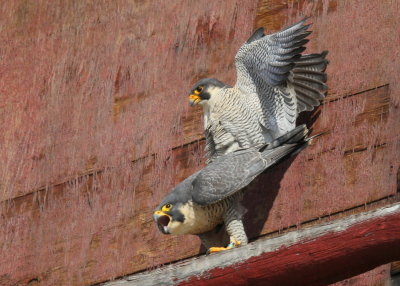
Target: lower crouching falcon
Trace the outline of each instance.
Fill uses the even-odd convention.
[[[243,148],[247,148],[272,141],[296,127],[296,119],[300,112],[313,110],[325,96],[327,76],[325,72],[328,62],[325,58],[328,51],[314,54],[302,54],[311,32],[306,30],[311,26],[306,24],[307,18],[274,34],[264,35],[264,28],[259,28],[253,34],[241,47],[235,57],[235,64],[237,72],[237,83],[232,87],[216,79],[210,78],[203,79],[197,82],[190,91],[189,100],[191,105],[201,104],[203,108],[204,127],[206,140],[206,156],[209,162],[221,155]]]
[[[301,125],[270,143],[256,148],[241,149],[219,157],[202,169],[189,177],[175,187],[162,201],[155,210],[153,217],[160,231],[165,234],[194,234],[198,235],[209,252],[215,252],[246,244],[248,240],[243,226],[242,217],[244,213],[241,201],[245,187],[263,171],[287,157],[297,153],[307,146],[312,138],[306,138],[308,131],[305,125]],[[230,244],[226,247],[211,247],[209,234],[221,224],[225,224],[226,230],[230,238]]]

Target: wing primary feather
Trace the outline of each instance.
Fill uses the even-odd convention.
[[[318,91],[312,91],[308,89],[304,89],[299,86],[294,86],[294,89],[297,95],[300,95],[298,96],[302,97],[302,95],[307,95],[310,97],[314,98],[318,100],[323,100],[325,97],[326,96],[322,93]]]
[[[293,77],[293,81],[294,81],[305,84],[305,85],[310,84],[315,88],[319,90],[320,91],[325,91],[328,89],[327,85],[319,80],[309,77],[301,75],[300,75],[296,73]]]
[[[281,136],[276,139],[262,148],[260,151],[269,150],[273,149],[283,144],[291,144],[296,142],[303,138],[307,135],[308,131],[308,130],[305,124],[303,124],[298,126],[292,130]]]
[[[275,39],[278,44],[283,45],[288,46],[293,45],[297,42],[304,39],[311,33],[313,33],[310,31],[298,31],[297,33],[289,35],[284,37],[280,37]]]
[[[313,106],[311,107],[318,106],[320,103],[320,101],[316,98],[307,94],[308,93],[304,93],[298,90],[296,90],[297,98],[302,100],[304,103],[308,103],[308,105]]]
[[[326,56],[328,52],[326,51],[325,51],[320,54],[312,54],[304,55],[296,61],[296,68],[298,67],[309,66],[313,65],[314,66],[318,65],[322,66],[317,70],[321,71],[325,71],[324,70],[329,62],[329,61],[325,59]]]
[[[309,36],[312,32],[313,31],[307,31],[303,32],[303,33],[299,35],[292,39],[294,40],[291,41],[296,42],[297,42],[303,39],[304,39]]]
[[[296,23],[295,23],[281,31],[273,35],[275,35],[279,37],[284,37],[291,34],[294,34],[294,31],[300,30],[300,29],[304,28],[307,30],[313,24],[304,25],[307,19],[304,19],[300,21]]]
[[[304,111],[309,111],[313,110],[314,106],[305,98],[303,97],[297,97],[298,103],[301,102],[303,104],[304,108],[303,112]]]
[[[325,72],[317,71],[307,68],[298,68],[296,67],[292,69],[292,73],[301,76],[307,76],[308,78],[312,77],[313,79],[318,80],[322,82],[326,82],[327,78],[327,76]]]
[[[320,93],[321,90],[318,89],[312,86],[305,84],[302,82],[298,81],[294,81],[293,84],[295,87],[296,89],[296,86],[309,90],[311,92],[316,93]],[[323,84],[322,82],[321,84]]]
[[[282,46],[284,48],[289,48],[293,46],[298,47],[302,46],[308,43],[309,41],[309,39],[303,39],[298,41],[291,43],[293,42],[287,43],[283,43]]]
[[[307,110],[306,105],[300,101],[297,102],[297,107],[298,113],[302,112]]]

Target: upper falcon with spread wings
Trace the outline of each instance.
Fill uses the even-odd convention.
[[[189,98],[191,105],[199,104],[203,106],[203,113],[206,142],[206,154],[209,162],[221,155],[226,154],[241,148],[247,148],[270,142],[294,128],[299,113],[305,110],[309,111],[320,104],[320,100],[324,98],[327,87],[325,83],[327,78],[325,71],[328,62],[325,58],[327,54],[326,50],[319,54],[302,54],[311,32],[306,30],[311,26],[305,24],[307,18],[279,32],[269,35],[264,35],[264,28],[259,28],[253,34],[241,47],[235,57],[235,63],[237,71],[237,82],[232,88],[216,79],[209,78],[198,81],[191,90]]]

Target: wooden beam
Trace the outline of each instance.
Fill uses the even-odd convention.
[[[374,211],[351,216],[338,220],[288,233],[271,239],[262,238],[245,246],[233,250],[207,256],[196,257],[124,278],[120,280],[102,284],[107,286],[116,285],[126,286],[131,285],[296,285],[326,285],[367,271],[383,264],[400,259],[400,202]]]

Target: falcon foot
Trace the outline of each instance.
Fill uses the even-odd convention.
[[[206,253],[207,255],[213,253],[222,251],[227,250],[238,247],[241,243],[240,241],[233,241],[226,247],[210,247],[207,251]]]

